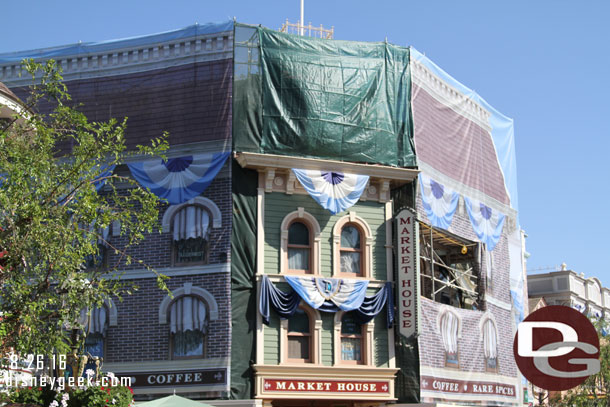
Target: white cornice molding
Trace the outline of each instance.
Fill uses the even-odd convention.
[[[133,47],[119,47],[101,52],[69,55],[58,57],[57,62],[63,69],[63,77],[65,81],[112,76],[165,68],[193,63],[233,58],[233,31],[224,32],[200,35],[164,42],[145,44]],[[0,81],[10,87],[28,85],[32,79],[27,75],[20,76],[22,70],[20,61],[0,64]]]
[[[411,60],[411,69],[413,81],[415,84],[424,89],[437,100],[457,113],[471,120],[489,132],[492,130],[488,120],[492,114],[469,97],[460,92],[432,73],[425,65],[420,62],[415,60]]]
[[[369,164],[364,164],[331,160],[327,160],[311,158],[242,152],[235,154],[235,158],[242,167],[258,169],[272,168],[275,169],[288,169],[296,168],[310,170],[320,170],[331,171],[363,175],[367,175],[373,178],[387,180],[391,180],[394,186],[400,185],[411,182],[416,178],[419,171],[415,169],[402,168]]]

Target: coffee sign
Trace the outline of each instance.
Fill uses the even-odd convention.
[[[416,305],[418,300],[416,263],[416,246],[417,228],[415,215],[410,211],[405,209],[400,212],[396,218],[397,234],[397,251],[396,256],[398,272],[398,292],[397,297],[398,301],[399,321],[399,333],[407,338],[417,333]]]
[[[173,387],[201,385],[220,385],[227,384],[226,369],[200,369],[198,370],[179,371],[144,373],[125,373],[117,374],[118,377],[131,377],[131,383],[133,388],[142,387],[164,387],[169,386]]]

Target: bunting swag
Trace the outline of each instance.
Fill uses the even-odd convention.
[[[210,184],[223,166],[231,152],[222,152],[220,153],[211,153],[172,158],[165,161],[161,160],[148,161],[128,164],[134,178],[143,186],[148,188],[160,198],[166,199],[171,205],[183,203],[201,194]]]
[[[297,178],[311,197],[315,200],[325,209],[329,210],[333,215],[344,211],[355,204],[359,199],[368,183],[369,176],[324,171],[312,170],[292,169]]]
[[[346,312],[359,308],[364,300],[369,280],[342,279],[293,276],[285,276],[285,279],[290,285],[308,305],[315,309],[321,308],[323,311],[328,307],[333,307],[333,305]],[[324,304],[329,302],[331,304]]]
[[[293,315],[296,311],[300,303],[301,299],[295,291],[293,291],[288,294],[285,293],[276,288],[266,275],[263,275],[261,283],[259,310],[265,324],[269,326],[269,320],[270,316],[269,307],[270,303],[281,318],[286,319]]]
[[[419,176],[421,191],[422,204],[425,210],[427,216],[432,226],[444,229],[448,229],[451,223],[458,204],[459,196],[456,192],[445,186],[435,181],[421,172]]]
[[[268,325],[270,316],[269,305],[271,305],[281,318],[288,318],[294,314],[299,305],[301,298],[311,305],[306,298],[302,297],[300,292],[292,291],[289,293],[285,293],[277,289],[265,274],[261,282],[259,309],[264,323]],[[395,319],[391,283],[387,282],[382,289],[378,291],[375,295],[368,297],[364,296],[359,306],[351,309],[355,312],[356,320],[361,324],[366,324],[381,312],[385,305],[386,308],[388,329],[392,327]],[[319,306],[313,308],[326,312],[336,312],[340,310],[348,311],[341,308],[331,301],[322,297],[323,301]],[[313,285],[323,284],[331,280],[340,282],[340,279],[317,278],[309,277],[303,279],[316,280],[321,280],[320,283],[314,281]],[[330,282],[330,289],[339,287],[340,283]],[[285,276],[286,280],[292,286],[288,279],[293,279],[293,277]],[[335,293],[332,298],[337,298]],[[366,291],[366,283],[363,291]],[[322,289],[326,290],[323,285]]]
[[[491,251],[494,249],[500,238],[505,218],[505,215],[492,209],[479,201],[470,198],[464,197],[465,204],[471,221],[472,226],[476,234],[480,241],[486,244],[487,250]]]

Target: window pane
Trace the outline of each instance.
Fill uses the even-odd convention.
[[[294,270],[309,270],[309,255],[310,249],[306,249],[288,248],[288,257],[289,269]]]
[[[295,222],[291,224],[289,229],[288,244],[293,245],[302,245],[309,246],[309,229],[303,223],[299,222]]]
[[[348,248],[356,249],[360,249],[360,235],[359,231],[356,227],[352,226],[345,226],[341,232],[341,247]]]
[[[181,332],[173,334],[173,354],[175,357],[196,356],[203,356],[203,341],[204,337],[202,332],[198,330],[189,330],[187,331]]]
[[[357,361],[361,360],[361,342],[362,342],[361,338],[341,338],[341,350],[342,360]]]
[[[344,252],[342,251],[340,255],[341,271],[343,273],[349,273],[360,274],[360,253],[356,252]]]
[[[496,369],[497,367],[497,358],[486,358],[487,366],[488,369]]]
[[[201,237],[196,238],[184,239],[175,242],[176,246],[176,263],[203,262],[205,259],[205,240]]]
[[[309,333],[310,331],[309,319],[307,314],[304,310],[299,308],[292,317],[288,320],[288,331],[292,333]]]
[[[362,331],[361,326],[350,313],[344,315],[342,319],[341,330],[341,334],[356,334],[360,335]]]
[[[299,336],[288,336],[288,357],[291,359],[302,359],[309,360],[309,337]]]

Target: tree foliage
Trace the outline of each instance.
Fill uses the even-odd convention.
[[[158,197],[137,185],[132,178],[105,174],[106,168],[123,164],[130,155],[147,156],[161,154],[167,147],[164,135],[152,141],[151,145],[128,152],[125,143],[126,120],[91,121],[71,105],[70,97],[54,61],[41,65],[28,60],[23,64],[34,80],[22,113],[7,122],[0,122],[0,269],[1,351],[46,354],[53,352],[65,353],[74,348],[76,328],[82,328],[81,311],[101,306],[108,297],[121,297],[135,288],[121,281],[117,270],[120,264],[132,261],[128,249],[143,239],[146,233],[152,232],[158,218]],[[103,241],[102,231],[113,223],[121,225],[120,232],[128,243],[115,248]],[[98,258],[104,245],[117,255],[117,262],[103,266],[94,260]],[[106,182],[102,194],[96,189],[100,182]],[[164,288],[163,276],[159,276],[158,283]]]
[[[550,406],[565,407],[610,407],[610,344],[609,337],[606,335],[609,331],[609,324],[601,317],[595,317],[591,320],[597,330],[600,341],[600,372],[589,377],[582,385],[570,390],[566,393],[550,401]]]

